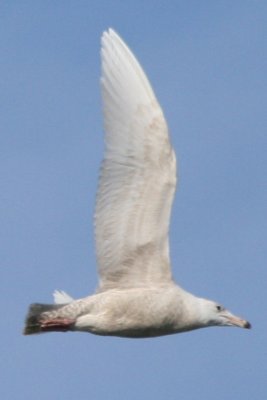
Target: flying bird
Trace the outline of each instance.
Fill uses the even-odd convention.
[[[32,304],[29,309],[24,330],[25,335],[55,331],[61,332],[72,331],[81,331],[95,334],[133,338],[153,337],[177,333],[212,326],[233,326],[245,328],[252,327],[249,322],[234,315],[216,302],[195,296],[178,286],[172,278],[168,237],[171,209],[176,186],[176,161],[175,154],[170,142],[167,125],[164,115],[146,75],[134,55],[115,31],[111,29],[103,33],[101,51],[102,70],[101,83],[103,104],[105,139],[105,152],[101,167],[95,213],[95,234],[99,281],[98,289],[93,295],[76,300],[60,290],[54,293],[55,304]]]

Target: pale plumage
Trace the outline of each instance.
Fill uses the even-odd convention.
[[[74,300],[64,292],[55,291],[54,296],[56,305],[33,304],[30,308],[24,333],[28,334],[52,331],[84,331],[102,335],[112,335],[128,337],[150,337],[180,332],[215,325],[231,325],[249,328],[251,324],[235,316],[214,302],[196,297],[180,288],[172,281],[169,254],[168,232],[171,209],[176,183],[176,165],[175,156],[169,140],[168,129],[162,110],[142,69],[130,50],[116,33],[111,29],[103,34],[101,51],[102,67],[101,83],[103,102],[105,137],[105,153],[101,168],[95,215],[95,229],[98,269],[100,281],[97,293],[84,299]]]
[[[102,39],[102,76],[101,80],[104,114],[105,141],[106,145],[105,156],[102,165],[96,206],[95,223],[97,258],[100,277],[100,289],[104,290],[109,287],[131,287],[147,285],[170,280],[168,234],[170,213],[176,182],[176,167],[175,156],[169,141],[167,125],[164,116],[147,79],[138,63],[121,39],[111,29],[108,33],[104,33]]]

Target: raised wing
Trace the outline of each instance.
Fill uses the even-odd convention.
[[[171,280],[169,257],[168,232],[171,207],[176,184],[176,166],[175,155],[169,141],[167,125],[164,116],[151,87],[141,67],[127,46],[112,29],[103,33],[101,53],[102,61],[102,75],[101,80],[104,111],[105,153],[101,168],[95,215],[95,230],[98,267],[100,278],[99,289],[135,287],[163,284]]]

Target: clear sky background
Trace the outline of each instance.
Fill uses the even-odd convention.
[[[208,400],[243,399],[263,400],[267,394],[267,318],[266,283],[267,129],[266,95],[267,83],[267,2],[254,0],[196,1],[81,1],[11,1],[3,0],[0,4],[0,284],[1,317],[0,396],[2,400],[70,400],[203,399]],[[249,319],[254,327],[251,331],[234,328],[212,328],[156,339],[136,340],[102,337],[81,333],[52,334],[24,337],[21,332],[28,304],[35,301],[50,303],[54,289],[64,289],[77,299],[93,292],[97,284],[92,222],[98,171],[103,152],[103,133],[99,84],[100,68],[100,35],[110,26],[117,30],[137,56],[147,73],[165,113],[179,162],[179,189],[175,198],[170,235],[174,278],[186,289],[198,295],[219,301],[237,314]]]

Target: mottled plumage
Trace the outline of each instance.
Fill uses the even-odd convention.
[[[53,331],[84,331],[96,334],[138,338],[165,335],[215,325],[249,328],[250,324],[246,321],[233,315],[215,302],[197,297],[187,292],[175,284],[171,275],[168,234],[171,209],[176,185],[176,164],[175,155],[169,140],[168,129],[163,113],[145,74],[132,53],[118,35],[111,29],[103,34],[101,51],[102,67],[101,85],[103,102],[105,137],[105,153],[101,168],[95,215],[95,231],[99,281],[98,291],[91,296],[78,300],[74,300],[64,292],[54,292],[56,305],[32,304],[26,322],[24,333],[29,334]]]

